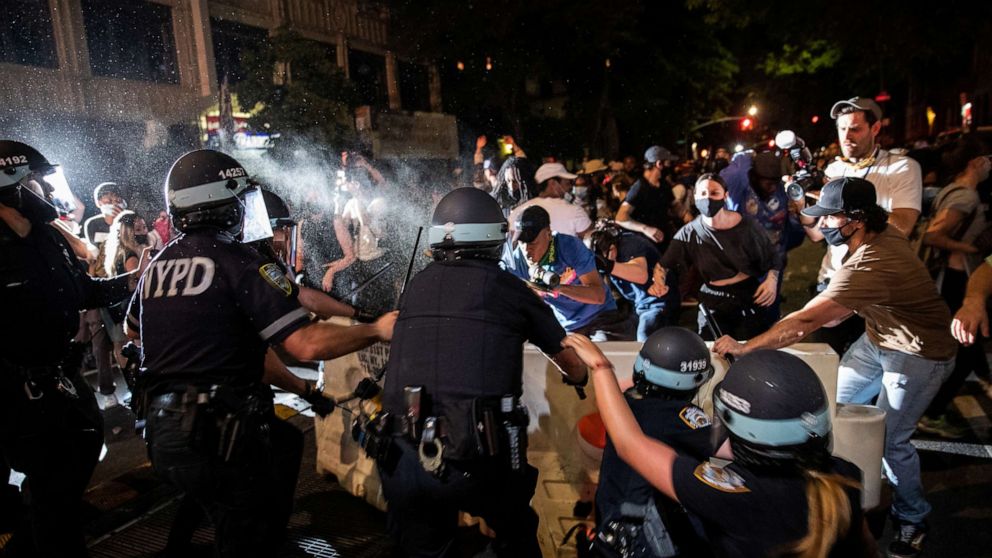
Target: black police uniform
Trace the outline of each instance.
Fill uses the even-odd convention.
[[[596,498],[598,531],[609,531],[611,522],[638,524],[635,518],[625,519],[622,506],[643,506],[653,503],[680,556],[705,556],[709,554],[679,506],[661,494],[647,481],[619,457],[611,440],[608,436],[603,455]],[[683,401],[640,395],[635,387],[625,392],[625,398],[639,425],[646,435],[670,445],[679,452],[702,458],[709,457],[713,452],[710,423],[702,409]],[[596,546],[605,556],[615,556],[599,541]],[[643,557],[654,556],[649,551],[632,555]]]
[[[679,456],[674,464],[673,473],[674,488],[679,500],[693,518],[698,519],[716,556],[747,557],[763,557],[775,555],[807,534],[808,508],[805,490],[805,480],[802,475],[742,466],[732,463],[725,467],[686,456]],[[851,513],[850,527],[833,546],[829,556],[838,558],[863,555],[861,529],[863,518],[860,503],[860,491],[846,487]],[[857,467],[842,459],[831,457],[832,472],[860,482],[861,474]]]
[[[0,450],[12,468],[27,474],[23,488],[28,497],[34,544],[42,555],[63,557],[86,556],[85,548],[79,523],[81,498],[96,464],[103,441],[103,422],[92,390],[79,373],[79,363],[66,360],[72,351],[70,341],[79,329],[80,309],[105,306],[128,297],[127,278],[100,280],[90,278],[62,235],[49,225],[35,222],[26,238],[21,238],[0,221],[0,304],[6,317],[0,324]]]
[[[505,449],[493,457],[480,457],[464,451],[463,427],[473,430],[472,408],[491,398],[521,395],[523,344],[527,339],[549,355],[559,353],[565,333],[550,310],[522,281],[498,267],[498,262],[467,259],[432,263],[413,278],[404,295],[393,335],[383,395],[383,408],[395,418],[405,415],[404,386],[424,386],[421,419],[428,416],[443,417],[448,426],[445,455],[461,455],[462,459],[446,459],[444,474],[437,476],[426,471],[419,461],[417,448],[407,435],[395,433],[393,440],[398,457],[394,462],[378,463],[388,507],[388,528],[405,552],[411,555],[445,556],[452,554],[459,509],[481,517],[497,532],[496,551],[501,556],[541,556],[536,535],[538,517],[529,504],[536,486],[537,470],[523,462],[517,472],[512,469]]]
[[[140,330],[148,398],[147,439],[154,470],[197,500],[208,511],[217,529],[216,545],[221,556],[271,555],[284,537],[295,485],[299,434],[290,426],[273,419],[270,388],[261,383],[267,346],[279,343],[310,320],[297,300],[297,288],[287,279],[278,266],[228,234],[212,229],[199,229],[179,236],[157,255],[142,278],[128,312],[128,327]]]

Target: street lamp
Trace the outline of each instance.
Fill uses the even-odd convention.
[[[753,117],[754,115],[755,117],[758,112],[758,107],[755,105],[751,105],[748,110],[747,113],[748,115]]]

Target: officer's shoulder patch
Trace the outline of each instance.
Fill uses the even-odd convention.
[[[728,468],[715,466],[711,462],[707,461],[698,465],[694,472],[694,476],[703,483],[719,491],[730,493],[747,493],[751,491],[745,485],[744,479],[739,475]]]
[[[709,418],[702,409],[694,405],[686,405],[679,414],[679,417],[687,426],[693,430],[711,425],[711,422]]]
[[[260,267],[259,271],[261,275],[266,282],[275,288],[280,290],[288,297],[292,292],[292,285],[290,281],[286,276],[278,265],[274,263],[269,263]]]

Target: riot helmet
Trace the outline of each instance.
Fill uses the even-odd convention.
[[[32,222],[49,222],[58,216],[54,195],[59,185],[55,175],[59,174],[57,166],[50,163],[45,156],[32,147],[23,143],[9,140],[0,140],[0,203],[16,209]],[[64,184],[64,194],[68,195],[68,185]]]
[[[441,199],[434,211],[428,237],[434,260],[479,259],[498,260],[502,253],[508,227],[498,202],[485,192],[474,188],[460,188],[450,192]]]
[[[690,399],[699,387],[713,376],[714,370],[711,361],[711,353],[699,335],[687,329],[679,327],[664,327],[652,333],[644,343],[635,361],[633,376],[635,387],[642,395],[659,395],[674,399]]]
[[[786,466],[798,464],[819,464],[828,456],[831,428],[828,400],[823,386],[816,374],[803,360],[789,353],[773,350],[759,350],[738,358],[730,367],[724,379],[714,390],[714,415],[721,429],[728,431],[735,460],[753,466]]]
[[[182,156],[172,165],[167,176],[165,187],[166,202],[175,227],[184,232],[200,228],[216,228],[235,235],[242,234],[245,243],[271,236],[268,219],[264,214],[265,206],[256,184],[250,179],[248,173],[242,165],[230,156],[213,150],[202,149],[190,152]]]
[[[261,192],[272,233],[269,245],[275,257],[290,270],[295,266],[298,245],[297,247],[298,226],[296,221],[292,218],[288,205],[276,194],[270,190],[262,189]]]

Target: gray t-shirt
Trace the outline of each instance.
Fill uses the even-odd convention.
[[[938,200],[939,204],[934,209],[935,216],[945,209],[953,209],[963,215],[962,225],[967,224],[967,228],[963,230],[952,231],[951,235],[954,239],[968,243],[972,242],[988,225],[978,192],[952,183],[945,187],[947,193]],[[981,254],[963,254],[964,258],[965,270],[969,275],[982,263]],[[970,218],[971,222],[967,223]]]

